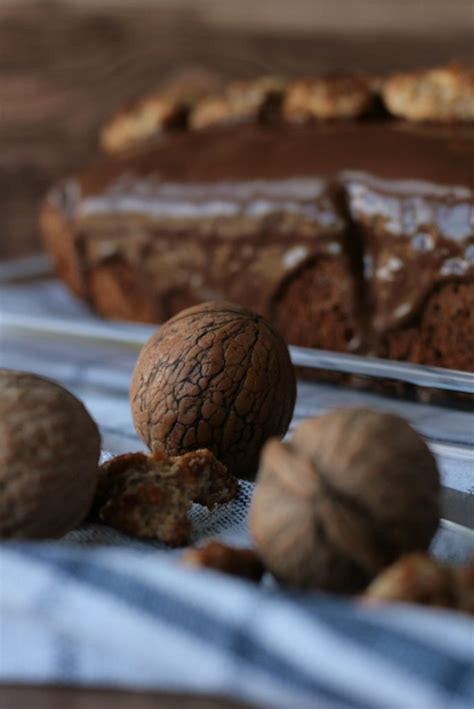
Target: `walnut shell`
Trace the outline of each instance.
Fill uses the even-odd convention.
[[[100,452],[100,435],[96,425],[81,402],[59,384],[33,374],[8,370],[0,370],[0,537],[5,538],[47,538],[61,536],[81,522],[89,510],[95,490]]]
[[[256,472],[260,450],[268,437],[285,435],[291,419],[296,395],[295,374],[286,345],[265,319],[238,306],[223,302],[212,302],[198,305],[183,311],[164,324],[142,349],[133,374],[130,396],[134,422],[138,433],[153,452],[161,452],[172,456],[200,448],[208,448],[238,477],[252,477]]]
[[[250,510],[250,527],[258,551],[266,565],[278,579],[289,585],[341,592],[352,592],[364,588],[373,576],[404,553],[427,549],[439,523],[439,502],[440,482],[436,461],[423,440],[404,420],[394,415],[359,408],[335,409],[316,419],[309,419],[298,427],[290,443],[268,442],[262,453],[256,488]]]

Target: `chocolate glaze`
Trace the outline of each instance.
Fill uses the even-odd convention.
[[[474,278],[474,203],[472,190],[463,187],[434,185],[426,182],[409,180],[384,180],[363,174],[345,174],[344,179],[352,219],[357,223],[365,244],[364,273],[370,287],[374,310],[373,327],[380,334],[406,323],[418,310],[434,287],[451,280],[470,280]]]
[[[88,265],[121,256],[153,275],[162,298],[181,290],[191,290],[194,301],[224,296],[267,314],[268,305],[281,283],[305,261],[321,256],[353,259],[354,253],[365,256],[365,277],[375,315],[375,329],[381,333],[411,319],[430,291],[443,281],[472,279],[474,267],[474,126],[419,126],[391,120],[364,120],[311,125],[244,125],[171,135],[156,145],[120,158],[102,161],[79,177],[68,181],[51,197],[67,220],[74,235],[86,233]]]
[[[290,126],[283,124],[264,126],[250,124],[171,135],[164,141],[120,159],[103,161],[84,173],[79,180],[83,197],[100,193],[114,180],[125,173],[141,176],[154,175],[166,180],[181,182],[211,182],[225,180],[272,180],[298,176],[313,176],[328,175],[347,170],[363,171],[383,178],[424,180],[445,185],[458,185],[474,187],[474,126],[419,126],[396,121],[372,121],[366,120]]]
[[[88,233],[86,262],[92,267],[111,258],[123,258],[137,270],[147,270],[164,305],[159,318],[169,317],[173,313],[172,300],[189,298],[194,302],[226,297],[267,315],[271,300],[281,284],[304,263],[318,257],[345,258],[346,221],[337,204],[337,192],[328,181],[318,179],[256,180],[196,184],[163,182],[154,175],[135,177],[124,175],[102,192],[82,199],[76,183],[69,183],[63,191],[71,209],[71,195],[76,195],[72,221],[78,247],[78,233]]]

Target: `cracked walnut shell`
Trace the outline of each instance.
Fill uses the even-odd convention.
[[[361,408],[334,409],[324,416],[302,422],[288,443],[270,441],[263,449],[256,488],[250,510],[250,527],[258,553],[276,578],[291,586],[349,593],[363,589],[376,574],[403,554],[427,549],[439,523],[439,474],[435,460],[422,438],[402,419],[394,415]]]
[[[69,392],[57,383],[30,373],[0,369],[0,538],[49,538],[61,536],[79,524],[89,511],[96,485],[100,447],[100,435],[96,425],[81,402]]]
[[[164,324],[142,349],[133,374],[130,395],[133,416],[137,432],[152,451],[170,455],[177,455],[199,448],[208,448],[238,477],[252,477],[256,472],[260,450],[267,439],[273,436],[281,437],[286,433],[292,416],[296,393],[295,373],[284,341],[264,318],[236,305],[223,302],[212,302],[198,305],[183,311]]]

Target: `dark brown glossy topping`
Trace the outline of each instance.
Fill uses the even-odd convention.
[[[152,177],[163,181],[208,183],[224,181],[259,180],[278,180],[296,177],[333,175],[346,170],[366,172],[381,178],[419,180],[436,184],[474,187],[474,172],[471,167],[474,156],[474,126],[422,126],[392,121],[353,121],[312,125],[240,125],[227,128],[214,128],[193,133],[171,134],[164,142],[118,160],[100,161],[91,169],[84,172],[74,190],[81,199],[100,194],[126,175],[132,179]]]
[[[419,181],[386,181],[360,174],[348,175],[345,182],[351,216],[358,224],[366,243],[365,276],[371,287],[375,310],[373,324],[376,331],[385,332],[407,321],[417,311],[433,288],[451,280],[474,280],[474,194],[468,187],[435,185]]]

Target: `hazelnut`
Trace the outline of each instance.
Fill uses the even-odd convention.
[[[176,455],[199,448],[209,448],[236,476],[251,477],[256,473],[260,449],[270,436],[284,436],[292,416],[296,393],[295,373],[285,343],[264,318],[236,305],[223,302],[212,302],[198,305],[183,311],[164,324],[142,349],[133,374],[130,395],[134,423],[138,433],[153,452]]]
[[[212,540],[200,547],[192,547],[187,549],[181,556],[181,562],[185,565],[194,568],[205,568],[248,579],[257,582],[261,580],[265,569],[261,561],[255,551],[251,549],[237,548],[232,547],[217,541]]]
[[[212,510],[216,505],[228,502],[238,495],[238,484],[236,480],[209,450],[198,450],[178,457],[166,457],[159,453],[150,455],[139,452],[120,455],[109,460],[100,467],[98,486],[90,516],[134,537],[156,539],[173,546],[186,544],[192,527],[187,515],[194,501]]]
[[[81,522],[89,510],[95,490],[100,452],[100,436],[96,425],[81,402],[59,384],[33,374],[8,370],[0,370],[0,482],[1,486],[0,509],[0,536],[4,538],[44,538],[61,536]]]
[[[411,554],[403,557],[379,574],[366,590],[361,598],[364,603],[373,604],[384,602],[406,602],[459,610],[467,613],[474,614],[474,560],[464,566],[451,566],[443,563],[425,554]]]
[[[256,487],[250,510],[250,527],[258,552],[266,565],[276,578],[291,586],[323,589],[338,592],[352,592],[364,588],[373,576],[404,553],[427,549],[439,523],[439,475],[435,459],[421,437],[400,417],[363,408],[335,409],[324,416],[302,422],[288,443],[269,441],[262,452]]]

